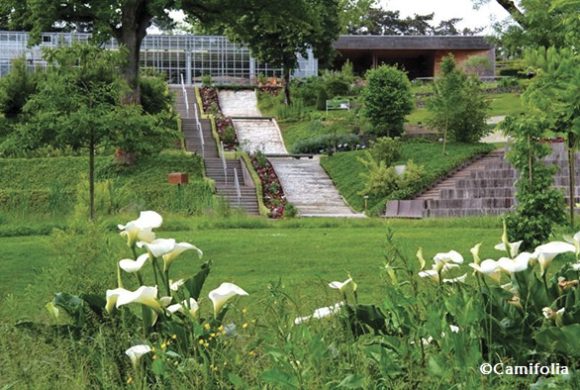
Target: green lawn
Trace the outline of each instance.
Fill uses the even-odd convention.
[[[404,142],[402,150],[402,158],[397,162],[403,164],[412,159],[417,164],[422,165],[426,168],[425,173],[425,187],[449,171],[461,164],[466,160],[478,154],[490,150],[491,146],[479,144],[474,145],[466,144],[448,144],[448,155],[442,155],[442,145],[438,143]],[[366,167],[358,160],[366,154],[363,150],[350,152],[338,153],[330,157],[325,157],[321,160],[321,164],[328,173],[342,194],[353,208],[361,211],[364,207],[364,199],[359,193],[364,187],[364,179],[361,174],[366,172]],[[369,209],[376,205],[371,202]]]
[[[501,231],[499,220],[492,218],[476,218],[459,220],[390,221],[373,219],[356,221],[340,220],[303,220],[272,222],[255,222],[251,219],[232,222],[232,228],[206,222],[197,223],[192,219],[192,230],[158,232],[160,237],[174,237],[179,240],[192,242],[204,251],[204,258],[212,260],[214,265],[207,286],[216,286],[223,281],[235,282],[246,289],[251,295],[262,296],[267,293],[267,284],[281,278],[291,294],[311,306],[322,303],[316,296],[331,293],[325,285],[332,280],[345,280],[349,271],[359,284],[361,299],[379,299],[381,295],[380,269],[384,263],[384,243],[388,225],[394,229],[396,238],[414,262],[414,254],[419,246],[423,247],[426,256],[431,256],[438,252],[455,249],[467,255],[474,243],[484,241],[483,256],[494,256],[493,245],[498,241]],[[0,238],[0,245],[3,249],[2,263],[3,271],[0,277],[0,296],[10,292],[20,297],[28,284],[34,283],[35,278],[44,268],[58,266],[60,261],[50,243],[50,237],[44,236]],[[172,272],[175,277],[186,277],[194,272],[201,263],[190,252],[177,261]],[[107,236],[113,245],[118,258],[130,256],[122,238],[112,231]],[[111,269],[106,278],[113,279],[115,270]],[[254,228],[238,228],[234,226],[245,224]],[[42,291],[51,292],[50,286],[43,286]],[[259,305],[258,300],[251,298],[252,305]],[[172,222],[170,217],[166,222],[170,226]],[[40,307],[45,303],[35,303]],[[120,219],[115,222],[126,222]]]

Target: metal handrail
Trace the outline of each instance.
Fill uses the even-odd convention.
[[[222,162],[222,164],[224,172],[225,183],[227,184],[228,182],[227,167],[227,163],[225,157],[223,141],[220,141],[220,145],[219,152]]]
[[[238,176],[237,169],[238,168],[234,168],[234,175],[235,187],[237,196],[237,200],[238,206],[240,206],[241,200],[241,190]]]
[[[183,74],[180,74],[181,79],[181,83],[184,99],[186,107],[186,116],[188,119],[190,115],[190,111],[189,102],[185,85],[184,81]]]

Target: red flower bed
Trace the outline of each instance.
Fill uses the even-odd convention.
[[[204,113],[209,113],[214,115],[216,122],[216,126],[219,137],[224,144],[224,149],[229,150],[235,150],[239,143],[235,132],[232,120],[228,117],[226,117],[222,114],[217,91],[215,88],[201,87],[200,92]]]
[[[263,190],[263,197],[265,205],[270,211],[270,218],[282,218],[286,212],[287,201],[280,182],[274,170],[268,160],[264,156],[259,154],[251,157],[252,163],[261,181]]]

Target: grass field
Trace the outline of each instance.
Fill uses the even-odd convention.
[[[417,164],[427,167],[424,178],[426,186],[467,159],[490,149],[489,145],[448,144],[448,155],[443,155],[441,143],[413,143],[405,142],[402,147],[402,156],[398,163],[404,164],[409,160],[413,160]],[[320,161],[342,194],[353,208],[361,211],[364,207],[364,198],[359,193],[364,187],[364,181],[361,177],[362,173],[366,172],[366,167],[358,160],[366,153],[361,151],[337,153],[330,157],[325,157]],[[371,209],[375,204],[368,204]]]
[[[208,284],[216,285],[223,280],[231,281],[243,286],[252,294],[262,295],[266,293],[268,283],[282,279],[292,293],[308,301],[308,297],[327,290],[326,285],[329,281],[345,279],[350,272],[360,285],[361,297],[368,299],[380,297],[380,269],[384,262],[384,242],[388,226],[394,230],[396,238],[412,260],[418,247],[423,247],[427,256],[454,248],[466,254],[475,242],[484,242],[483,254],[491,256],[495,254],[492,247],[498,240],[501,233],[499,220],[494,218],[478,218],[463,220],[388,221],[375,219],[359,221],[337,220],[304,220],[273,222],[241,218],[215,224],[206,219],[196,219],[176,227],[181,231],[167,231],[158,233],[162,237],[174,237],[179,240],[192,242],[203,250],[205,259],[210,259],[215,263]],[[8,293],[19,295],[24,292],[25,287],[47,268],[59,267],[60,261],[51,242],[50,236],[0,237],[0,245],[4,250],[2,262],[3,270],[0,280],[0,295]],[[175,266],[176,275],[185,277],[194,272],[201,262],[193,256],[185,256]],[[123,244],[123,239],[116,234],[111,227],[107,237],[114,247],[119,256],[130,256]],[[172,222],[170,217],[166,222],[170,227]]]

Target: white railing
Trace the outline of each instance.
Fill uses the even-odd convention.
[[[237,197],[237,202],[239,208],[241,201],[241,190],[238,176],[237,172],[237,168],[234,168],[234,177],[236,193]]]
[[[205,158],[205,142],[202,125],[199,119],[197,103],[194,100],[193,109],[195,117],[196,128],[197,128],[200,141],[201,150],[201,154],[202,158]],[[186,109],[186,118],[189,119],[190,117],[190,110],[189,99],[187,94],[187,90],[185,84],[183,74],[180,74],[181,80],[181,85],[185,103]]]
[[[224,172],[225,183],[227,184],[228,183],[227,166],[227,161],[226,163],[224,148],[223,141],[220,141],[220,145],[219,152],[222,162],[222,164]]]

